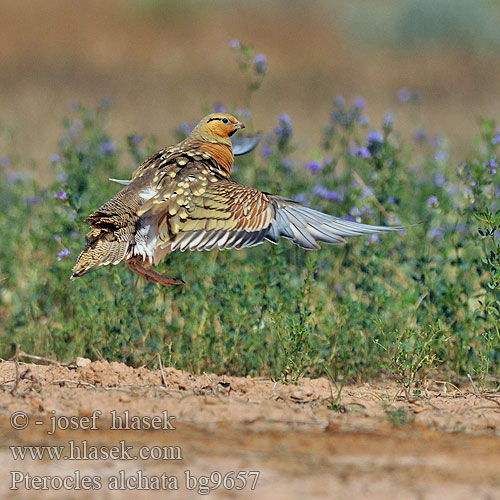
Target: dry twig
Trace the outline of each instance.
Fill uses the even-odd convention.
[[[160,353],[157,353],[158,360],[161,374],[162,380],[163,383],[166,388],[168,388],[168,386],[165,375],[163,370],[163,366],[161,358]]]
[[[475,395],[477,396],[481,395],[480,394],[470,374],[467,374],[467,376],[471,384]]]

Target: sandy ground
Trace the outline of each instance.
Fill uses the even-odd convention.
[[[500,395],[490,394],[475,395],[473,386],[456,387],[436,381],[430,382],[415,402],[407,402],[394,381],[344,386],[337,411],[331,410],[338,391],[325,379],[302,379],[298,385],[287,385],[266,379],[219,376],[210,373],[196,376],[168,367],[162,370],[150,368],[132,368],[120,363],[99,361],[78,367],[48,366],[20,363],[0,362],[0,461],[2,484],[1,498],[92,498],[97,492],[60,488],[53,476],[67,477],[68,488],[74,488],[76,473],[101,487],[98,498],[194,498],[205,492],[202,476],[211,478],[207,486],[215,488],[220,473],[227,483],[208,493],[213,498],[295,499],[300,498],[441,499],[500,498]],[[12,446],[62,446],[61,458],[14,458]],[[256,487],[251,490],[252,475],[244,489],[234,489],[244,483],[230,481],[239,472],[260,471]],[[26,475],[50,477],[39,483],[26,481]],[[171,487],[165,490],[136,490],[139,479],[142,488]],[[117,447],[112,458],[103,457],[112,446]],[[118,428],[120,419],[128,429]],[[17,479],[17,490],[9,490]]]

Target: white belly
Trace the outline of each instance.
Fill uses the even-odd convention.
[[[130,257],[138,255],[142,257],[143,261],[148,261],[152,264],[157,265],[169,251],[168,248],[160,248],[158,245],[158,226],[157,221],[150,220],[141,220],[141,224],[135,235],[135,245],[132,246]]]

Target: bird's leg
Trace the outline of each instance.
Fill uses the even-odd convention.
[[[154,270],[150,268],[149,262],[142,262],[142,259],[140,257],[136,257],[128,261],[129,268],[134,272],[138,274],[142,277],[148,281],[168,286],[184,284],[183,280],[180,280],[169,278]]]

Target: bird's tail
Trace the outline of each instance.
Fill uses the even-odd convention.
[[[290,239],[296,244],[305,249],[320,249],[318,242],[323,242],[329,244],[340,244],[345,243],[345,238],[389,231],[403,230],[409,226],[376,226],[349,221],[323,213],[304,206],[291,200],[287,200],[279,197],[274,197],[277,203],[276,215],[265,238],[276,244],[283,237]]]
[[[90,271],[93,267],[102,266],[110,264],[116,265],[125,258],[129,245],[128,241],[118,241],[111,232],[101,229],[95,229],[88,234],[88,240],[86,246],[79,256],[73,268],[70,280],[74,280]]]

